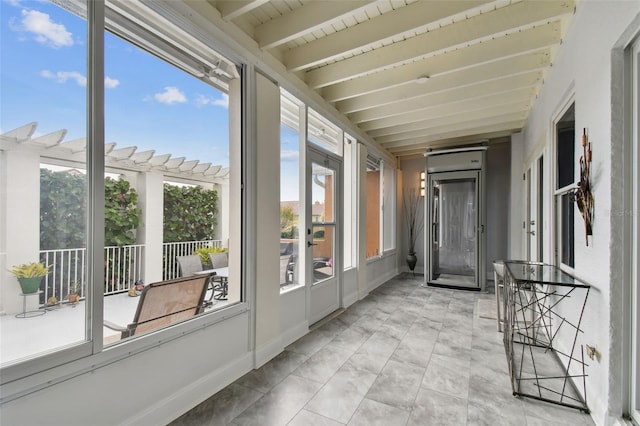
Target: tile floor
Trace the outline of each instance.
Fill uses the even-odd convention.
[[[422,278],[404,274],[389,281],[333,319],[314,329],[261,368],[250,372],[173,422],[171,426],[188,425],[275,426],[404,425],[593,425],[591,418],[580,411],[526,398],[516,398],[512,395],[501,333],[497,333],[495,320],[478,317],[476,301],[480,298],[493,298],[491,294],[419,286]]]

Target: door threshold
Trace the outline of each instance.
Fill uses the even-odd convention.
[[[480,291],[481,289],[480,287],[474,286],[469,286],[462,284],[458,285],[454,284],[444,284],[432,282],[427,282],[427,286],[451,289],[470,291]]]
[[[347,310],[344,308],[340,308],[323,318],[319,320],[310,326],[309,329],[310,332],[316,329],[329,322],[340,315]]]

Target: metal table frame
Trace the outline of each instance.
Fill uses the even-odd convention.
[[[578,346],[578,335],[582,333],[581,324],[590,287],[557,267],[539,262],[517,261],[505,261],[504,306],[504,344],[514,396],[524,396],[589,412],[586,400],[586,377],[583,345]]]

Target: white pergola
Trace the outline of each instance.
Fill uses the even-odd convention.
[[[40,169],[42,164],[80,169],[86,169],[86,137],[65,141],[66,128],[34,138],[38,123],[33,122],[10,131],[0,134],[0,314],[10,314],[22,311],[22,300],[18,282],[7,270],[12,265],[38,260],[39,250],[39,209],[40,195]],[[105,143],[105,172],[123,175],[137,191],[142,212],[142,223],[138,230],[138,243],[145,245],[144,265],[144,275],[147,282],[162,280],[163,209],[155,207],[163,197],[163,185],[166,181],[203,186],[210,189],[217,188],[219,195],[219,219],[216,233],[226,246],[228,242],[229,200],[229,168],[166,154],[156,155],[155,150],[140,151],[134,146],[118,148],[116,142]],[[30,297],[29,302],[34,309],[38,301]]]

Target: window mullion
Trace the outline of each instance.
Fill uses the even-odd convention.
[[[105,139],[104,78],[104,41],[105,5],[103,0],[89,1],[87,21],[88,26],[87,101],[88,112],[87,117],[87,187],[88,200],[87,211],[87,221],[88,273],[90,308],[86,310],[87,320],[87,339],[93,339],[93,349],[94,353],[102,351],[103,296],[104,282],[103,266],[104,236],[104,172],[105,154],[104,143]]]

